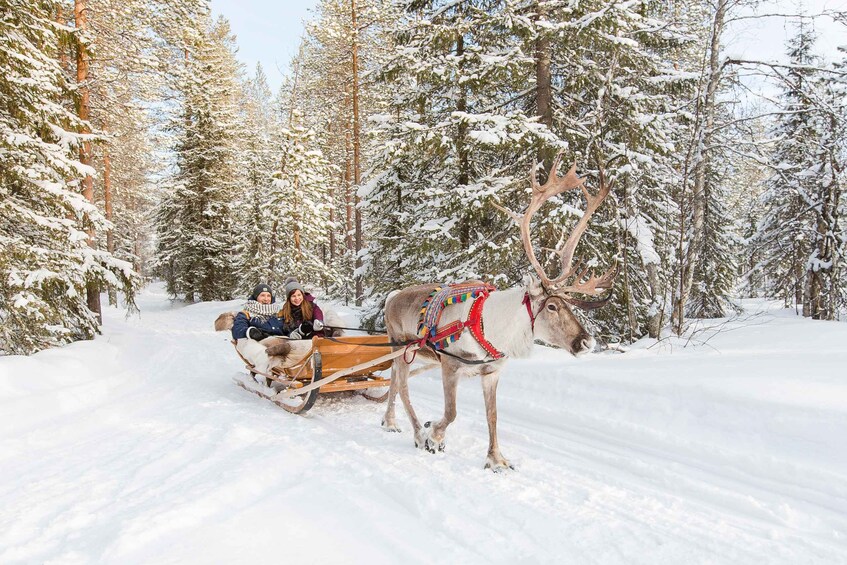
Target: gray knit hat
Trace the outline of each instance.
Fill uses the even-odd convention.
[[[270,286],[264,283],[259,283],[253,290],[248,298],[255,301],[258,300],[258,296],[263,292],[267,292],[271,294],[271,302],[274,302],[274,295],[272,290]]]
[[[300,290],[305,297],[306,292],[300,284],[295,277],[288,277],[285,281],[285,287],[284,285],[286,301],[290,297],[291,293],[296,290]]]

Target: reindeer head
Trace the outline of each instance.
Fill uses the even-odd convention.
[[[526,284],[531,306],[535,316],[534,337],[551,344],[566,349],[574,355],[594,349],[594,340],[586,331],[572,311],[571,306],[592,309],[603,305],[606,301],[587,301],[576,299],[573,294],[595,296],[611,288],[617,271],[616,265],[600,276],[596,276],[578,259],[574,265],[574,251],[593,214],[611,190],[611,183],[607,184],[602,169],[600,173],[600,190],[593,196],[584,186],[584,179],[577,177],[575,164],[562,178],[557,173],[562,156],[561,152],[555,159],[546,183],[540,186],[537,179],[537,163],[533,166],[531,174],[532,196],[529,206],[522,215],[494,204],[500,209],[509,214],[519,226],[523,244],[529,260],[539,277],[538,281],[530,276]],[[557,277],[550,278],[537,260],[530,236],[530,222],[532,217],[548,199],[555,195],[578,188],[582,190],[587,202],[586,210],[566,239],[552,251],[560,258],[561,271]]]

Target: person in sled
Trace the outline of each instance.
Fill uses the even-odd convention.
[[[281,311],[278,304],[274,303],[274,295],[269,285],[260,282],[253,290],[242,310],[234,318],[232,329],[232,337],[236,340],[247,338],[258,341],[274,335],[279,336],[284,335]]]
[[[287,278],[285,286],[286,301],[280,313],[282,318],[282,334],[292,339],[310,339],[314,336],[324,336],[323,326],[324,315],[321,309],[317,304],[313,295],[305,291],[296,278]]]
[[[269,285],[261,283],[254,288],[242,310],[235,315],[231,331],[232,336],[236,343],[236,348],[243,357],[253,364],[257,370],[265,373],[269,372],[271,363],[266,350],[266,346],[259,343],[269,337],[287,335],[284,329],[281,309],[274,301],[273,291]]]

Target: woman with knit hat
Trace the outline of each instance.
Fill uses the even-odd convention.
[[[311,339],[314,335],[324,336],[323,330],[315,331],[313,325],[316,319],[320,321],[322,326],[324,319],[323,312],[317,304],[313,295],[305,291],[296,278],[290,277],[285,282],[286,302],[281,311],[283,334],[293,339]]]

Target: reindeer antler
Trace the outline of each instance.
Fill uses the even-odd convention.
[[[574,252],[579,241],[586,228],[591,217],[611,190],[611,183],[606,183],[604,173],[600,170],[600,189],[596,195],[592,195],[584,185],[585,179],[577,177],[575,163],[563,177],[558,177],[558,169],[563,153],[559,153],[553,163],[546,183],[539,185],[537,178],[537,163],[533,165],[531,173],[532,195],[530,203],[525,212],[521,215],[495,204],[497,208],[509,214],[520,228],[522,242],[530,262],[541,279],[543,286],[549,290],[595,295],[612,286],[617,270],[616,265],[600,276],[594,276],[587,268],[580,271],[582,261],[572,265]],[[530,222],[532,217],[548,199],[554,196],[580,187],[587,202],[587,208],[563,246],[552,251],[559,256],[562,267],[561,273],[555,278],[550,279],[536,258],[530,235]],[[563,284],[572,277],[574,281],[569,285]]]

